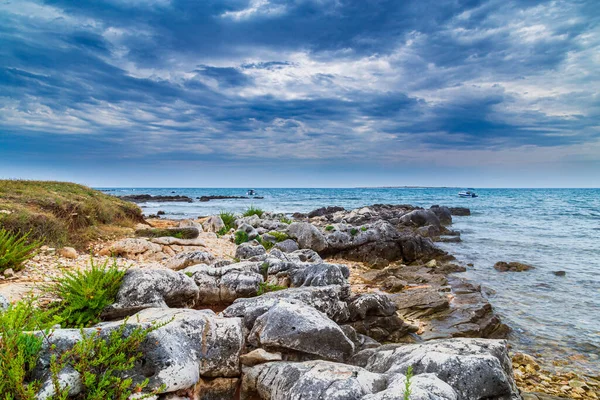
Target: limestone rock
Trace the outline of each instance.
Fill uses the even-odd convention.
[[[354,345],[351,340],[347,338],[339,326],[324,314],[309,306],[299,303],[282,301],[272,307],[265,313],[257,318],[248,337],[248,342],[256,347],[263,347],[276,350],[292,350],[318,356],[325,359],[337,361],[343,361],[354,353]]]
[[[105,309],[103,313],[105,318],[112,319],[128,316],[147,308],[189,307],[193,306],[199,294],[199,289],[191,278],[182,273],[169,270],[157,269],[128,269],[126,273],[116,298],[116,302]]]
[[[147,253],[156,253],[161,252],[162,248],[160,245],[153,243],[146,239],[140,238],[127,238],[118,241],[100,251],[99,255],[108,255],[132,257],[139,254]]]
[[[5,311],[10,306],[10,302],[2,295],[0,293],[0,312],[3,311]]]
[[[257,230],[251,225],[247,223],[242,223],[242,224],[238,226],[238,230],[241,231],[245,232],[250,240],[255,239],[259,234]]]
[[[219,215],[215,215],[210,217],[203,223],[203,227],[205,231],[210,232],[218,232],[224,228],[225,228],[225,225],[222,219]]]
[[[246,366],[252,366],[267,362],[278,361],[282,361],[282,354],[277,352],[272,353],[265,350],[261,348],[259,348],[241,356],[240,359],[241,363]]]
[[[451,211],[448,207],[436,205],[433,206],[429,209],[437,216],[439,220],[442,225],[448,225],[452,224],[452,215]]]
[[[290,253],[299,250],[299,246],[298,245],[294,240],[290,239],[287,239],[283,241],[275,244],[274,248],[280,250],[285,253]]]
[[[166,267],[175,271],[183,269],[193,265],[200,264],[208,264],[214,260],[214,256],[207,252],[203,251],[193,251],[191,252],[185,252],[177,254],[168,260],[165,264]]]
[[[256,259],[257,260],[266,258],[266,249],[259,243],[254,241],[252,242],[242,243],[236,248],[235,257],[240,260]]]
[[[411,224],[418,227],[429,225],[437,226],[438,228],[442,225],[437,215],[431,210],[418,209],[410,212],[401,217],[400,220],[401,223],[409,225]]]
[[[303,222],[295,222],[290,224],[287,230],[287,233],[291,238],[296,240],[301,249],[311,249],[317,252],[324,251],[329,246],[325,237],[318,228],[309,223]]]
[[[62,247],[58,252],[60,256],[71,259],[75,259],[78,257],[78,253],[77,252],[74,248],[70,247]]]
[[[291,280],[291,287],[314,286],[343,285],[347,285],[350,273],[347,266],[338,264],[320,263],[319,264],[301,265],[296,265],[288,270],[288,275]]]

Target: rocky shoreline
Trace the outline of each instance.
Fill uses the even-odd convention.
[[[460,233],[451,229],[452,214],[468,215],[468,209],[452,209],[441,206],[425,209],[404,205],[375,205],[354,210],[331,207],[295,215],[292,222],[282,215],[268,213],[236,218],[234,228],[221,235],[226,225],[219,216],[187,221],[148,220],[149,225],[137,227],[148,236],[97,244],[97,256],[117,255],[130,264],[114,304],[104,309],[104,322],[93,328],[108,333],[128,317],[131,326],[170,321],[152,333],[144,348],[144,367],[132,374],[150,378],[149,389],[167,386],[160,399],[365,399],[402,399],[409,366],[413,372],[411,400],[424,399],[550,399],[543,394],[524,394],[520,389],[584,399],[596,399],[598,388],[592,380],[540,378],[540,367],[527,357],[511,358],[506,338],[510,330],[496,315],[479,287],[455,274],[466,269],[435,245],[435,241],[460,240]],[[20,275],[5,278],[13,284],[51,277],[43,266],[55,257],[50,249],[27,264],[25,280]],[[56,329],[48,346],[70,347],[78,340],[79,330]],[[159,228],[163,234],[174,228],[198,233],[184,238],[147,234]],[[243,232],[248,241],[235,246],[236,233]],[[72,383],[79,379],[66,371],[61,378]],[[48,378],[43,361],[36,375]]]

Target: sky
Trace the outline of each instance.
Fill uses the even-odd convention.
[[[0,178],[68,180],[99,187],[336,187],[410,185],[484,187],[600,187],[600,5],[597,0],[534,1],[488,0],[93,0],[0,0]]]

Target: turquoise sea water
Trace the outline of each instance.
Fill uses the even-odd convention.
[[[515,348],[526,352],[543,354],[546,360],[568,360],[570,364],[594,374],[600,374],[600,189],[484,189],[476,190],[480,197],[473,199],[458,198],[456,188],[341,189],[268,189],[254,188],[264,200],[227,200],[187,203],[154,203],[140,204],[147,215],[164,209],[167,218],[182,218],[209,215],[223,210],[239,212],[252,205],[271,211],[288,213],[309,211],[323,206],[338,205],[349,209],[377,203],[406,204],[428,207],[434,204],[469,207],[473,213],[468,217],[454,217],[454,228],[462,232],[463,243],[439,245],[465,263],[473,264],[463,276],[483,286],[496,311],[513,330],[510,340]],[[178,194],[195,198],[204,195],[245,195],[247,189],[182,189],[174,188],[152,189],[108,189],[107,194],[122,195],[135,193],[159,195]],[[493,269],[493,263],[501,261],[521,261],[536,266],[534,270],[521,273],[499,273]],[[552,271],[566,271],[566,277],[555,276]]]

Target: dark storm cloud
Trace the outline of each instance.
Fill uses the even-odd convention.
[[[599,141],[598,70],[594,63],[598,43],[598,9],[590,2],[486,1],[306,0],[284,1],[263,0],[147,1],[119,0],[85,2],[60,0],[41,2],[30,0],[0,4],[0,124],[7,154],[20,151],[20,137],[35,135],[37,146],[47,141],[54,147],[82,153],[113,146],[111,151],[98,152],[108,158],[136,155],[167,160],[188,159],[199,155],[207,159],[238,160],[258,154],[266,158],[333,158],[351,155],[357,158],[392,157],[410,147],[430,151],[508,149],[521,146],[558,147]]]

